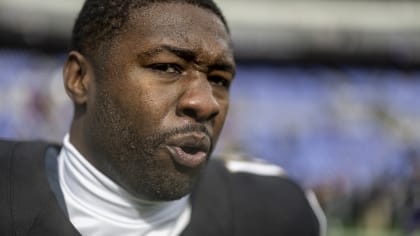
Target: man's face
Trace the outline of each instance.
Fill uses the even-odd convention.
[[[197,176],[209,157],[218,138],[226,117],[229,103],[229,87],[234,75],[234,61],[230,45],[230,38],[222,22],[212,12],[193,5],[177,3],[157,3],[140,10],[132,10],[129,20],[123,28],[123,32],[116,37],[107,49],[106,58],[98,59],[95,65],[94,89],[87,102],[85,133],[89,151],[88,160],[132,194],[150,200],[170,200],[179,198],[190,192]]]

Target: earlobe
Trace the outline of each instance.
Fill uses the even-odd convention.
[[[91,78],[92,73],[88,73],[89,68],[89,63],[83,55],[78,52],[73,51],[69,53],[66,63],[64,65],[63,73],[64,85],[67,93],[72,100],[75,104],[79,104],[81,105],[87,103],[89,85]]]

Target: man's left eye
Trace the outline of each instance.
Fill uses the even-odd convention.
[[[179,66],[175,64],[165,63],[161,63],[163,64],[155,64],[149,67],[152,68],[154,70],[155,70],[167,73],[176,73],[178,74],[182,72],[182,68]]]
[[[229,80],[224,78],[220,76],[211,76],[208,78],[211,83],[218,86],[224,87],[228,89],[230,86],[230,82]]]

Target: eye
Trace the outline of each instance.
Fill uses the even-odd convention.
[[[154,70],[171,74],[178,74],[182,73],[182,69],[179,65],[175,64],[167,63],[160,63],[158,64],[154,64],[150,66],[149,67]]]
[[[228,89],[230,86],[230,80],[223,78],[225,77],[217,76],[209,76],[208,81],[209,79],[210,83],[214,84],[214,85],[223,87]]]

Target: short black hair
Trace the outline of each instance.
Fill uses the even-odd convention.
[[[222,21],[228,33],[229,29],[226,20],[218,6],[211,0],[86,0],[76,20],[72,33],[70,45],[70,50],[78,51],[83,54],[88,54],[96,49],[105,42],[112,40],[118,31],[125,25],[132,10],[147,6],[156,3],[185,3],[190,4],[210,10],[213,13]]]

